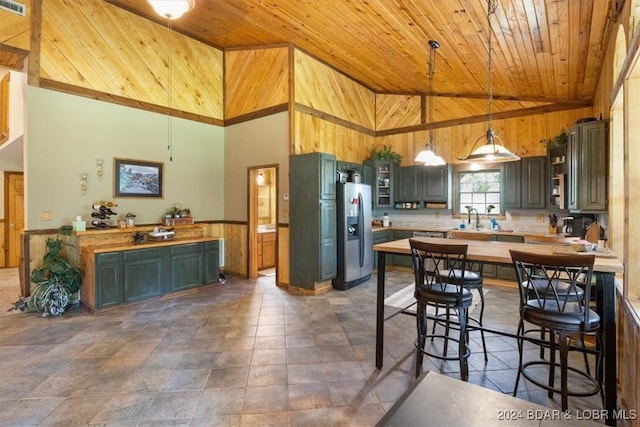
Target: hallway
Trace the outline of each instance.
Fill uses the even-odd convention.
[[[191,292],[132,305],[93,316],[75,306],[61,318],[43,318],[35,313],[5,312],[18,293],[16,269],[0,270],[0,301],[4,305],[0,319],[0,421],[3,426],[101,425],[118,426],[174,425],[179,426],[373,426],[413,382],[415,318],[401,314],[385,324],[385,369],[374,368],[376,278],[347,291],[331,291],[324,295],[312,297],[289,294],[274,285],[274,277],[243,280],[227,275],[226,285],[216,283]],[[514,384],[517,353],[515,340],[496,336],[488,336],[489,362],[485,366],[477,333],[471,333],[470,382],[510,394]],[[487,296],[486,321],[493,325],[517,323],[517,303],[515,290],[492,286]],[[559,398],[551,402],[544,391],[521,381],[519,397],[558,409]],[[388,272],[387,296],[402,288],[413,278],[409,272]],[[570,408],[592,409],[601,407],[599,396],[569,399]],[[457,364],[425,361],[425,369],[437,370],[458,378]]]

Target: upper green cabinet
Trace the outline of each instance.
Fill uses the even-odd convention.
[[[547,191],[547,160],[546,156],[524,157],[519,161],[503,163],[502,168],[502,184],[501,188],[503,209],[543,209],[546,207]]]
[[[607,210],[607,185],[608,173],[607,169],[608,155],[607,139],[608,131],[608,121],[602,120],[598,121],[590,121],[578,124],[573,127],[569,135],[567,151],[567,175],[568,185],[567,198],[569,210],[573,212],[598,212]]]
[[[336,189],[335,156],[323,153],[310,153],[290,156],[290,284],[297,287],[314,290],[317,282],[329,280],[335,277],[337,273]]]
[[[379,160],[366,160],[364,163],[364,175],[365,179],[363,182],[371,185],[372,189],[372,203],[374,209],[378,208],[385,209],[391,208],[394,202],[394,175],[395,163],[389,161]]]
[[[417,202],[418,207],[422,207],[422,202],[427,203],[449,203],[449,193],[450,169],[448,165],[432,167],[420,165],[418,166],[408,166],[400,167],[396,169],[395,201],[403,203],[410,202]]]

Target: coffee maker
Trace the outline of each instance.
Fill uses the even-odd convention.
[[[562,218],[563,222],[563,226],[562,230],[564,234],[568,237],[577,237],[581,239],[585,239],[586,232],[589,227],[595,220],[595,215],[583,214],[581,215],[576,215]]]

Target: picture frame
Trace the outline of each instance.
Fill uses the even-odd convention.
[[[163,198],[163,163],[131,159],[114,158],[114,197],[122,197]]]

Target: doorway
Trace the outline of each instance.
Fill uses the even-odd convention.
[[[255,278],[261,276],[275,276],[277,282],[278,242],[278,207],[277,203],[278,185],[278,165],[264,165],[266,166],[253,167],[249,168],[249,240],[249,278]]]
[[[21,232],[24,228],[24,176],[22,172],[4,172],[4,184],[5,234],[5,240],[4,245],[6,249],[4,256],[4,267],[17,267],[19,263],[21,247]]]

